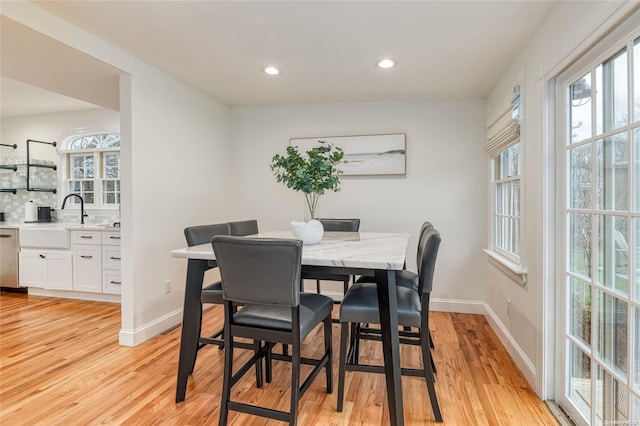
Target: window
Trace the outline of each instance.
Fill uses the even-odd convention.
[[[509,106],[501,116],[488,126],[487,141],[484,147],[492,162],[492,189],[493,195],[492,222],[492,246],[490,251],[515,264],[520,264],[520,247],[521,241],[520,224],[521,180],[520,107],[520,87],[516,86]]]
[[[494,170],[494,192],[495,196],[494,217],[494,249],[514,260],[518,260],[520,252],[520,144],[518,143],[501,151],[500,155],[493,160]]]
[[[65,186],[63,190],[66,194],[76,193],[82,196],[87,206],[96,208],[107,207],[117,207],[120,203],[120,135],[113,133],[96,133],[76,136],[67,139],[62,151],[65,155],[66,164],[65,171]],[[75,197],[68,202],[79,203]]]
[[[558,327],[562,364],[557,376],[566,378],[558,387],[559,401],[579,424],[633,424],[640,418],[640,113],[640,41],[636,23],[630,37],[611,41],[611,45],[598,54],[599,48],[583,61],[559,78],[559,87],[562,97],[559,101],[564,133],[560,150],[564,192],[562,239],[558,249],[563,255],[559,266],[564,298],[561,318],[567,319],[563,327]]]

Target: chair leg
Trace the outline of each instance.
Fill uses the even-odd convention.
[[[224,343],[224,339],[218,346],[219,350],[224,350],[225,345]],[[222,336],[224,336],[224,327],[222,331]]]
[[[435,347],[430,330],[429,331],[429,335],[428,333],[429,340],[429,344],[431,349],[435,349]]]
[[[324,321],[324,333],[325,353],[329,353],[329,357],[326,365],[325,365],[327,392],[329,394],[333,392],[333,366],[332,343],[332,320],[330,314]]]
[[[349,276],[347,276],[347,277],[343,282],[343,296],[348,291],[349,283]]]
[[[354,343],[354,348],[355,358],[354,363],[359,364],[360,342],[361,323],[356,323],[354,329],[354,337],[353,335]]]
[[[256,384],[257,388],[262,388],[263,386],[262,363],[262,359],[258,359],[256,362],[255,366],[256,374]],[[260,346],[261,342],[257,340],[254,340],[254,353],[257,354],[260,350]]]
[[[267,342],[267,350],[265,362],[265,379],[267,383],[271,383],[272,381],[272,358],[271,353],[272,355],[273,344],[269,342]]]
[[[298,408],[300,393],[300,374],[301,358],[300,349],[301,343],[298,341],[292,344],[292,370],[291,393],[290,413],[289,414],[290,418],[289,423],[290,426],[297,426]]]
[[[219,350],[223,350],[225,346],[224,339],[224,326],[223,326],[221,335],[223,340],[218,346],[219,346]],[[237,311],[237,307],[235,304],[232,309],[232,312],[235,314]]]
[[[438,401],[434,383],[435,382],[432,368],[430,367],[432,364],[431,350],[428,341],[429,340],[428,333],[429,335],[428,327],[421,327],[420,334],[421,332],[421,346],[425,379],[433,412],[436,422],[442,423],[443,420]]]
[[[321,280],[316,280],[316,284],[317,294],[321,294],[320,281]]]
[[[228,403],[230,399],[231,383],[231,379],[233,372],[233,337],[231,337],[225,331],[225,337],[230,337],[228,346],[224,355],[224,369],[223,388],[221,394],[222,401],[221,402],[220,411],[219,426],[226,426],[228,419]]]
[[[339,370],[339,374],[337,404],[337,411],[342,413],[343,409],[344,390],[345,380],[345,375],[347,352],[347,343],[349,324],[344,321],[341,325],[340,347]]]

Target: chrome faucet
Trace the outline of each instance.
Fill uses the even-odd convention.
[[[73,196],[77,197],[80,201],[80,210],[81,208],[80,223],[84,225],[84,217],[88,216],[85,211],[84,206],[84,200],[82,196],[78,194],[74,193],[73,193],[66,195],[63,201],[61,209],[64,209],[67,199]]]

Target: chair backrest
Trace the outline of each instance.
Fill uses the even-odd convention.
[[[257,220],[247,220],[243,221],[235,221],[229,223],[231,231],[231,235],[236,236],[244,236],[258,234],[259,230],[258,229],[258,224]]]
[[[431,292],[433,287],[433,278],[436,260],[441,241],[441,237],[439,233],[435,228],[431,227],[426,229],[422,236],[420,243],[421,257],[419,265],[418,282],[418,288],[420,293]]]
[[[347,219],[325,218],[320,218],[319,220],[322,224],[325,231],[331,231],[354,232],[358,232],[360,224],[360,219]]]
[[[420,272],[421,264],[421,259],[422,255],[421,254],[422,248],[420,243],[424,234],[427,229],[429,229],[433,228],[433,226],[431,222],[427,221],[425,222],[424,222],[419,233],[419,236],[417,250],[417,260],[416,258],[417,265],[417,269],[418,273]]]
[[[230,235],[230,227],[228,223],[219,223],[221,224],[216,224],[193,226],[185,228],[184,232],[188,246],[193,246],[208,243],[210,243],[213,236],[218,235]]]
[[[302,253],[302,240],[254,238],[220,235],[213,237],[212,244],[221,275],[224,300],[247,304],[256,304],[279,305],[298,307],[300,299],[300,277]]]

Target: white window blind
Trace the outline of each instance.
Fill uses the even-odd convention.
[[[487,139],[484,145],[484,149],[487,155],[491,158],[496,158],[503,150],[516,143],[520,140],[520,85],[514,86],[514,93],[512,97],[511,104],[500,116],[487,126]]]

